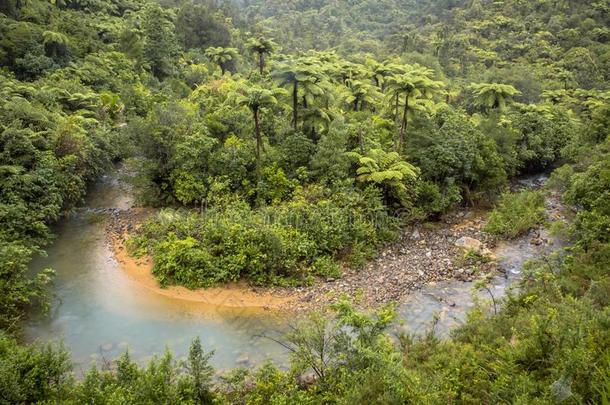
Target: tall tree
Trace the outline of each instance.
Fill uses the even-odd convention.
[[[331,113],[326,109],[313,105],[303,111],[303,131],[309,134],[310,138],[315,142],[317,142],[319,137],[319,133],[327,129],[332,119]]]
[[[177,12],[176,21],[176,34],[178,39],[185,49],[205,49],[211,46],[220,47],[230,46],[231,40],[230,24],[226,19],[218,10],[212,1],[205,4],[193,4],[193,2],[185,2]]]
[[[260,74],[263,75],[265,66],[265,56],[270,54],[276,47],[276,43],[272,40],[261,36],[253,38],[250,38],[247,43],[247,46],[250,51],[257,54],[258,58],[258,63]]]
[[[188,374],[188,379],[191,384],[194,391],[194,395],[200,404],[209,404],[213,403],[214,396],[211,391],[214,368],[208,363],[215,352],[205,352],[202,347],[200,338],[196,337],[191,344],[189,351],[188,360],[186,363],[186,367]]]
[[[221,74],[224,75],[227,69],[228,63],[232,61],[236,58],[238,53],[237,49],[233,48],[215,47],[210,47],[205,52],[206,56],[214,63],[218,65],[221,70]]]
[[[172,73],[177,53],[178,47],[174,33],[175,29],[171,13],[165,10],[158,5],[154,4],[150,4],[143,10],[142,27],[144,42],[143,51],[145,60],[149,66],[151,71],[157,78],[162,79],[168,76]]]
[[[317,68],[300,60],[287,60],[278,64],[272,74],[273,78],[278,81],[280,87],[290,87],[292,96],[293,127],[296,131],[298,122],[298,110],[299,90],[300,86],[304,88],[304,101],[306,105],[314,95],[319,95],[323,94],[323,89],[319,86],[322,76],[321,71]]]
[[[347,103],[351,105],[354,111],[364,110],[366,105],[373,105],[377,99],[379,99],[381,95],[375,86],[371,83],[355,79],[349,79],[346,83],[346,87],[348,91],[348,96],[346,99]]]
[[[391,91],[395,98],[397,107],[399,99],[402,97],[404,101],[399,135],[395,143],[395,147],[397,151],[401,151],[404,145],[404,140],[408,125],[408,114],[411,107],[412,109],[415,100],[420,98],[431,99],[434,94],[444,86],[442,82],[433,80],[429,77],[433,74],[430,69],[424,68],[418,66],[413,68],[405,73],[394,75],[388,81]],[[399,113],[397,108],[395,113],[397,118]]]
[[[280,89],[269,90],[255,85],[250,87],[246,87],[242,90],[242,94],[237,98],[236,103],[239,105],[248,107],[252,113],[255,127],[257,167],[260,167],[261,153],[261,149],[263,149],[263,144],[260,119],[260,111],[264,108],[270,108],[278,104],[277,97],[284,91]]]

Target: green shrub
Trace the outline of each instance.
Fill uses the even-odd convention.
[[[595,157],[596,161],[584,171],[573,175],[564,196],[567,202],[579,208],[574,225],[579,244],[586,247],[596,242],[610,242],[610,143],[607,142],[599,147],[601,152]]]
[[[485,231],[504,238],[514,238],[524,234],[534,227],[542,222],[544,218],[544,196],[542,192],[529,190],[516,193],[506,193],[502,195],[498,205],[491,214],[485,227]]]
[[[442,187],[431,181],[423,180],[418,180],[416,184],[416,195],[415,206],[411,215],[411,218],[419,220],[440,215],[462,200],[461,191],[458,186],[449,181]]]
[[[419,167],[424,178],[439,184],[442,189],[447,191],[450,200],[454,200],[455,193],[454,188],[458,187],[464,197],[469,200],[483,199],[492,197],[506,184],[507,178],[503,160],[494,141],[479,130],[474,125],[463,113],[446,108],[441,108],[433,117],[430,123],[431,127],[425,137],[414,140],[409,155],[413,157],[414,164]]]
[[[33,403],[45,402],[50,403],[59,403],[70,391],[73,386],[72,366],[69,353],[63,345],[49,344],[35,344],[28,346],[21,346],[13,339],[0,332],[0,403],[6,404]]]
[[[369,190],[362,193],[352,191],[321,197],[302,195],[284,204],[254,209],[244,202],[234,202],[224,207],[216,206],[211,208],[202,216],[189,212],[165,210],[144,225],[140,234],[130,239],[130,250],[139,253],[146,251],[154,257],[153,272],[162,285],[180,284],[192,288],[209,287],[218,283],[234,281],[245,278],[257,284],[291,284],[308,282],[312,276],[336,277],[341,274],[336,260],[344,260],[354,265],[361,265],[374,254],[375,248],[397,236],[398,220],[388,215],[384,208],[378,190]],[[303,198],[320,198],[308,202]]]

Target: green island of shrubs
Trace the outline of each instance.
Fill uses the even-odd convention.
[[[150,0],[0,0],[0,403],[184,404],[333,404],[610,403],[610,94],[610,7],[607,0],[470,1],[450,0],[226,1]],[[53,344],[24,344],[22,331],[30,313],[49,310],[54,270],[33,271],[28,264],[53,241],[53,225],[83,202],[88,186],[119,161],[128,165],[139,203],[160,209],[129,238],[131,253],[152,255],[155,275],[162,284],[199,288],[242,279],[258,285],[302,286],[318,278],[338,278],[343,266],[362,267],[383,245],[395,241],[406,223],[435,221],[458,206],[494,207],[486,231],[510,239],[545,224],[542,192],[504,193],[515,177],[557,169],[550,180],[575,218],[564,229],[570,245],[560,254],[533,261],[523,269],[523,280],[492,315],[486,302],[479,303],[450,337],[395,335],[396,311],[390,304],[364,314],[345,300],[333,306],[334,316],[314,314],[281,340],[294,352],[287,370],[268,363],[255,370],[236,369],[216,379],[200,340],[194,340],[187,359],[176,359],[170,352],[141,366],[127,354],[76,379],[67,348]]]

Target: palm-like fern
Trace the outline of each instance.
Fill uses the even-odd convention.
[[[358,181],[365,183],[370,183],[380,187],[388,199],[402,200],[408,190],[406,181],[416,178],[419,171],[416,167],[401,159],[400,155],[396,151],[388,152],[381,149],[371,149],[365,156],[355,152],[348,152],[348,156],[357,161],[359,167],[356,172]]]
[[[221,70],[221,74],[224,75],[226,70],[227,63],[233,60],[237,57],[237,49],[233,48],[215,47],[211,47],[206,50],[205,55],[214,63],[218,65]]]
[[[479,83],[477,84],[471,84],[470,88],[473,92],[475,96],[475,104],[486,109],[497,109],[501,110],[506,108],[507,104],[512,101],[514,97],[522,93],[510,85],[495,83]]]
[[[263,108],[269,108],[278,104],[277,97],[284,92],[280,89],[275,89],[271,90],[263,88],[259,86],[251,86],[243,89],[241,94],[236,99],[236,105],[245,106],[249,108],[253,115],[255,127],[256,143],[256,154],[258,166],[260,164],[261,149],[263,145],[260,122],[260,110]]]
[[[272,40],[261,36],[253,38],[249,39],[247,43],[247,48],[252,52],[257,54],[258,58],[258,62],[260,74],[263,75],[265,66],[265,55],[269,55],[278,45]]]
[[[43,31],[43,42],[45,50],[46,55],[53,58],[64,57],[68,52],[69,39],[63,34],[53,31]]]
[[[281,62],[277,65],[272,73],[272,77],[277,81],[280,87],[290,87],[292,90],[293,126],[296,130],[298,119],[298,111],[299,89],[302,89],[304,105],[305,109],[311,103],[315,97],[325,93],[321,85],[323,75],[320,69],[312,64],[308,64],[306,60],[300,59],[298,60],[290,60]]]
[[[408,114],[411,107],[415,104],[415,100],[420,99],[431,99],[435,93],[444,87],[443,82],[432,80],[433,71],[429,69],[417,65],[409,68],[406,72],[391,76],[388,80],[389,87],[394,98],[396,110],[395,117],[398,118],[398,110],[399,100],[403,97],[404,103],[400,131],[397,139],[395,145],[397,151],[403,150],[402,149],[408,124]]]
[[[348,95],[345,101],[353,106],[354,111],[363,110],[366,104],[373,104],[381,97],[381,93],[377,89],[377,87],[367,81],[363,81],[355,79],[347,79],[346,86],[348,91]]]

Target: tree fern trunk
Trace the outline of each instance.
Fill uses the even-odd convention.
[[[406,93],[405,98],[405,105],[403,113],[402,124],[400,135],[398,151],[400,152],[403,148],[404,144],[404,138],[406,133],[408,122],[409,93]]]
[[[264,55],[263,53],[259,53],[259,68],[261,76],[263,75],[264,69],[265,64]]]
[[[261,153],[262,141],[260,125],[259,116],[259,112],[258,108],[254,108],[256,109],[253,109],[253,113],[255,125],[256,143],[256,151],[257,167],[257,171],[260,166]]]
[[[295,131],[297,129],[298,111],[298,83],[295,79],[293,86],[293,93],[292,98],[293,96],[293,127]]]

